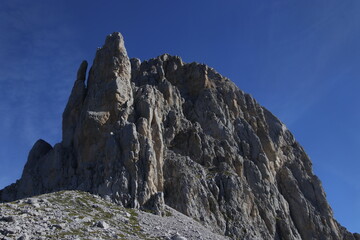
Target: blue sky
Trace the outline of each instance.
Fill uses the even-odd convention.
[[[360,1],[354,0],[341,1],[329,0],[275,1],[261,0],[195,1],[136,0],[120,1],[104,1],[0,0],[0,7],[0,153],[0,189],[20,177],[28,152],[37,139],[41,138],[53,144],[61,140],[61,116],[72,87],[77,69],[83,59],[92,61],[96,48],[103,44],[105,36],[117,30],[124,35],[129,56],[147,59],[166,53],[181,56],[185,62],[195,61],[207,64],[235,82],[241,89],[251,94],[285,123],[305,149],[312,160],[315,173],[320,177],[337,220],[350,230],[360,232],[360,182],[358,177],[360,168],[360,93]]]

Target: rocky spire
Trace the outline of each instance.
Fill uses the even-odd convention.
[[[107,36],[104,46],[98,49],[91,69],[89,74],[88,85],[88,96],[86,100],[86,107],[88,111],[101,112],[107,112],[115,118],[121,111],[125,107],[123,106],[127,101],[132,100],[132,91],[130,82],[131,74],[131,66],[124,44],[123,36],[119,33],[114,33]]]
[[[80,66],[77,73],[77,78],[74,84],[72,91],[65,109],[63,114],[62,131],[63,129],[62,136],[62,144],[66,147],[70,147],[73,143],[73,139],[76,126],[79,120],[80,115],[83,104],[84,98],[85,100],[86,90],[85,83],[87,67],[88,65],[87,61],[83,61]]]

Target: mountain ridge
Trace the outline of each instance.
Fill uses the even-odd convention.
[[[228,79],[223,77],[213,69],[203,64],[194,63],[186,64],[178,57],[165,54],[147,61],[128,58],[122,34],[114,33],[107,37],[104,46],[98,49],[88,76],[86,60],[80,65],[75,83],[63,115],[63,141],[53,147],[42,140],[37,141],[30,152],[21,179],[14,184],[0,191],[0,201],[9,201],[38,194],[66,189],[73,189],[87,191],[110,199],[122,206],[149,209],[160,215],[164,212],[164,203],[225,235],[238,239],[360,239],[359,234],[351,234],[334,220],[332,211],[327,201],[319,179],[313,173],[310,159],[283,123]]]

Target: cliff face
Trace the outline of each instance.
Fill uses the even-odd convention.
[[[186,64],[178,57],[165,54],[149,61],[128,58],[124,45],[123,37],[118,32],[108,36],[103,47],[98,50],[86,81],[87,62],[82,62],[73,89],[63,115],[63,141],[53,147],[41,139],[36,143],[30,152],[21,180],[0,191],[0,201],[8,201],[43,193],[66,189],[84,190],[108,198],[125,207],[148,208],[161,215],[165,204],[215,229],[219,233],[238,239],[360,239],[359,235],[349,233],[334,220],[319,179],[313,174],[310,160],[302,148],[283,124],[249,95],[241,91],[229,80],[208,66],[196,63]]]

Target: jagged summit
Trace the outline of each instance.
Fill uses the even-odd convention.
[[[85,85],[87,62],[83,62],[80,66],[75,83],[63,115],[63,141],[52,147],[40,139],[32,149],[20,180],[0,192],[0,201],[9,201],[34,195],[66,189],[83,190],[112,200],[121,206],[148,209],[161,215],[167,205],[217,231],[234,239],[346,239],[351,240],[360,239],[359,234],[351,234],[334,220],[332,211],[327,201],[319,179],[313,174],[310,160],[303,149],[288,130],[285,125],[249,95],[238,89],[236,85],[206,65],[196,63],[186,64],[178,57],[166,54],[142,63],[139,59],[128,59],[121,33],[113,33],[107,37],[104,46],[98,49]]]

